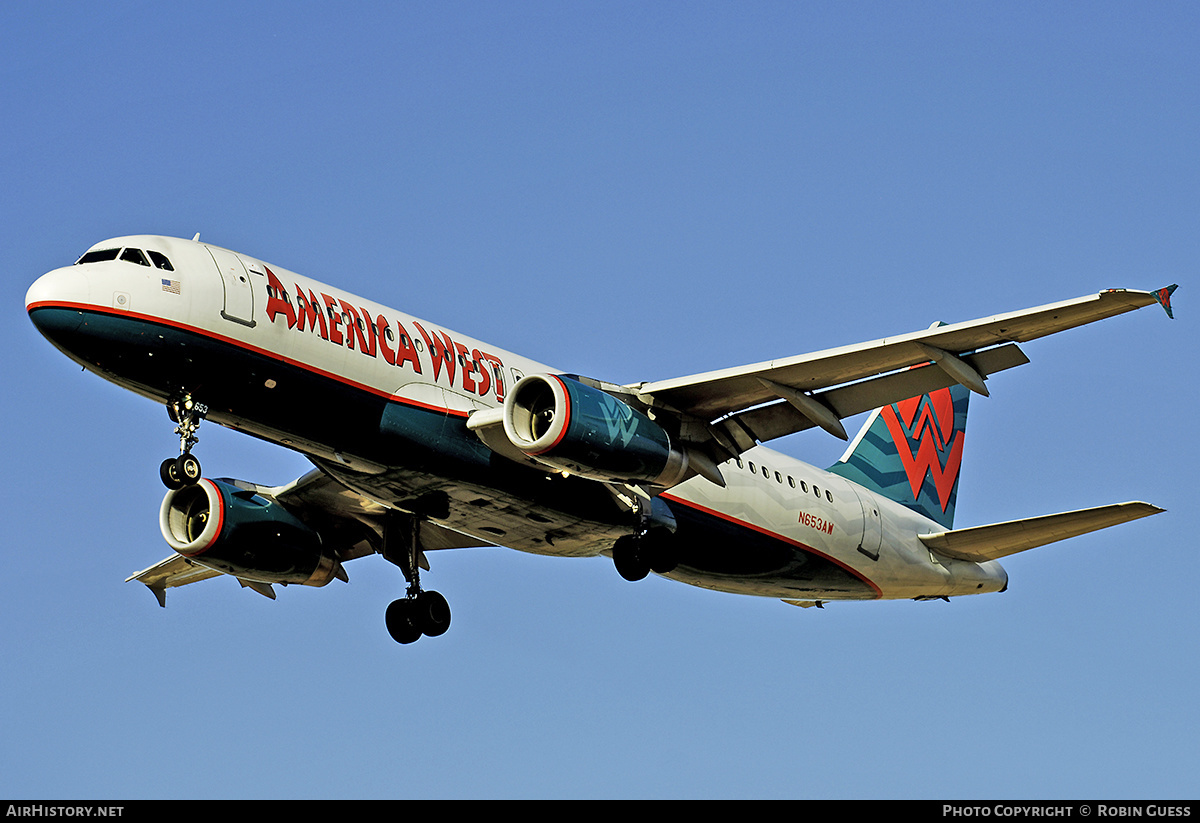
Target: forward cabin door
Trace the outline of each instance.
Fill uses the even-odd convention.
[[[206,246],[220,273],[224,288],[224,307],[221,316],[228,320],[252,327],[256,324],[253,317],[253,294],[249,273],[240,258],[234,253],[218,248]]]

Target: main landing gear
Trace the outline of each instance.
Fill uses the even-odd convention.
[[[655,527],[636,535],[626,535],[618,539],[614,545],[612,555],[615,568],[623,578],[630,581],[642,580],[652,571],[659,574],[665,574],[672,571],[678,566],[680,558],[673,534],[665,528]]]
[[[400,567],[409,584],[405,597],[394,601],[387,607],[385,618],[388,632],[395,641],[402,644],[413,643],[423,635],[433,637],[443,635],[449,627],[451,619],[450,608],[445,598],[436,591],[422,591],[419,578],[421,554],[419,540],[420,518],[392,511],[385,522],[383,557]]]
[[[199,460],[191,453],[191,449],[198,441],[196,433],[208,410],[207,406],[195,402],[189,393],[185,393],[170,402],[167,406],[168,414],[173,422],[178,423],[174,432],[180,436],[180,455],[175,458],[167,458],[160,466],[160,478],[168,489],[177,490],[196,483],[203,475]]]

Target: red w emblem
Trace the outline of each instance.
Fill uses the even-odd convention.
[[[950,390],[945,388],[920,397],[910,399],[883,408],[881,413],[894,442],[911,487],[914,501],[917,500],[927,475],[931,475],[941,509],[945,511],[960,470],[965,432],[954,430],[954,409]]]

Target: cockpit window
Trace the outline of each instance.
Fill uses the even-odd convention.
[[[167,257],[161,253],[152,250],[148,250],[147,253],[154,264],[157,268],[169,271],[175,270]]]
[[[149,267],[150,264],[141,250],[133,248],[126,248],[122,253],[120,257],[122,261],[134,263]]]
[[[91,251],[86,253],[77,261],[76,265],[115,260],[120,252],[119,248]]]
[[[174,267],[166,256],[159,252],[151,250],[145,252],[135,248],[113,248],[86,252],[76,263],[77,265],[108,261],[119,259],[124,261],[150,267],[153,262],[153,266],[166,271],[174,271]]]

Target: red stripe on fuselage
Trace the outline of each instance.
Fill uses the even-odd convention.
[[[836,558],[798,541],[770,530],[737,518],[729,514],[692,502],[669,493],[664,492],[658,496],[676,503],[697,510],[735,525],[783,542],[824,559],[836,565],[849,574],[859,579],[873,590],[878,598],[882,598],[882,590],[861,572]]]
[[[169,327],[194,334],[284,363],[392,401],[441,413],[466,418],[470,412],[453,410],[395,396],[388,392],[350,379],[301,361],[286,357],[270,350],[261,348],[235,338],[228,337],[212,331],[156,316],[129,311],[120,311],[85,303],[43,301],[26,306],[28,312],[41,308],[50,308],[82,311],[122,318],[131,318]]]

